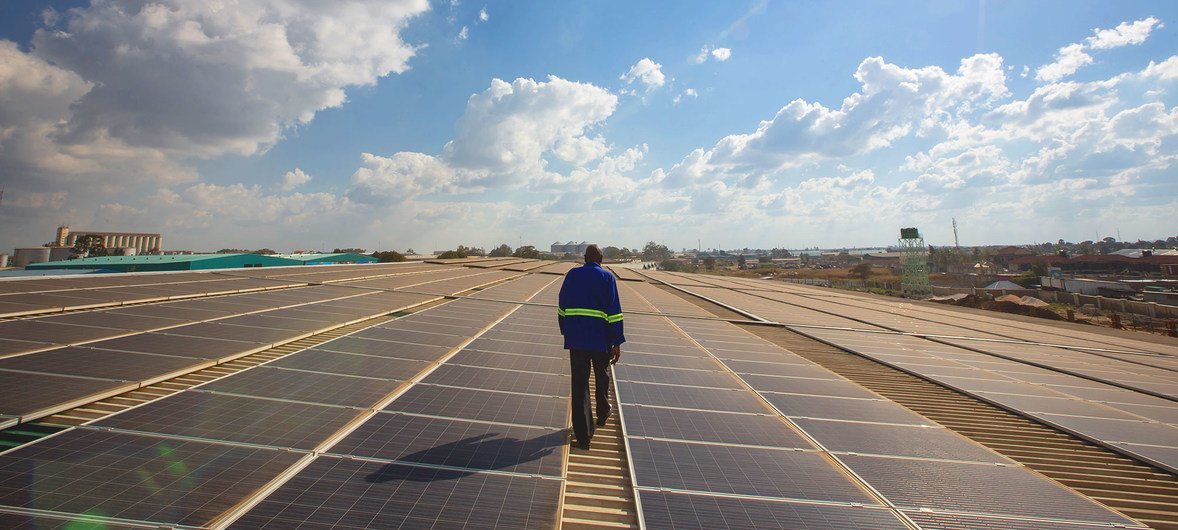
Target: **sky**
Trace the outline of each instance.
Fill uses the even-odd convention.
[[[347,0],[78,0],[57,2],[7,0],[0,10],[0,252],[50,242],[58,224],[82,230],[162,233],[165,250],[213,251],[223,248],[415,250],[552,244],[572,240],[639,249],[649,240],[679,248],[874,247],[895,244],[901,227],[917,226],[930,245],[952,244],[955,218],[961,245],[1026,244],[1056,240],[1161,239],[1178,234],[1178,5],[1170,1],[731,1],[635,2]]]

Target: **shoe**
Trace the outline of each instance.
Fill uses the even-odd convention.
[[[578,445],[578,447],[582,450],[589,450],[590,448],[590,443],[588,442],[583,442]]]
[[[606,413],[606,414],[599,417],[596,421],[596,425],[599,426],[604,426],[606,423],[610,415],[610,413]]]

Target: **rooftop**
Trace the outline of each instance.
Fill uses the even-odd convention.
[[[922,528],[1173,528],[1178,516],[1178,416],[1178,340],[777,282],[617,268],[628,341],[614,370],[615,413],[586,453],[567,445],[568,363],[553,317],[561,276],[573,264],[509,259],[11,279],[0,281],[0,425],[30,438],[0,454],[0,522],[44,527],[77,522],[133,527],[456,526],[544,528],[608,521],[649,527]]]

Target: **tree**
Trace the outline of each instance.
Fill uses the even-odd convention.
[[[482,248],[474,247],[467,247],[460,244],[455,251],[465,255],[462,257],[477,256],[485,256],[486,252]]]
[[[512,255],[513,257],[529,259],[538,259],[541,255],[539,251],[532,245],[525,245],[527,246],[522,246],[516,249]]]
[[[274,255],[278,253],[272,249],[266,248],[255,250],[250,252],[251,254],[264,255]]]
[[[714,257],[708,257],[703,260],[705,269],[709,270],[713,270],[715,267],[716,261]]]
[[[335,248],[332,253],[345,253],[364,254],[366,253],[366,249],[356,248]]]
[[[488,256],[493,257],[507,257],[512,255],[513,250],[509,245],[505,244],[501,244],[501,245],[491,250]]]
[[[739,255],[737,259],[737,264],[739,268],[744,269],[746,265],[746,259],[743,255]]]
[[[643,260],[661,262],[671,259],[674,256],[667,246],[659,244],[653,241],[649,241],[644,247],[640,255]]]
[[[438,259],[457,259],[464,258],[468,257],[466,253],[460,250],[447,250],[438,255]],[[460,246],[460,249],[465,248]]]
[[[75,241],[74,245],[71,250],[75,255],[84,255],[88,257],[99,257],[107,255],[107,250],[104,244],[104,238],[96,234],[86,234],[78,237]]]
[[[602,249],[604,259],[617,259],[621,257],[621,251],[618,247],[612,246],[607,246]]]
[[[854,266],[849,271],[849,275],[856,277],[862,280],[867,280],[870,276],[872,267],[870,263],[865,262]]]
[[[395,262],[401,262],[406,261],[407,258],[402,254],[395,251],[389,251],[379,252],[372,252],[372,256],[378,259],[380,263]]]

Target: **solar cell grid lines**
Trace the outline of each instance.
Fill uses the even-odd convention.
[[[909,528],[888,510],[834,505],[816,504],[778,500],[740,498],[644,490],[638,492],[643,508],[644,522],[648,528],[704,529],[727,528],[780,528],[803,529],[818,528],[874,530],[900,530]]]
[[[644,487],[780,498],[814,500],[879,505],[846,476],[835,469],[823,455],[813,452],[651,440],[631,439],[629,443],[637,486]]]
[[[752,392],[745,390],[681,386],[649,383],[618,381],[616,385],[619,403],[629,403],[656,406],[673,407],[706,410],[757,413],[765,413],[769,410]]]
[[[122,412],[96,422],[95,426],[163,434],[308,450],[316,448],[342,427],[361,413],[358,409],[219,394],[190,390]]]
[[[622,405],[629,436],[744,445],[756,445],[781,448],[816,449],[813,445],[777,415],[736,413],[690,410],[633,405]]]
[[[352,455],[412,463],[432,464],[476,470],[494,470],[543,475],[559,478],[562,473],[562,450],[566,440],[560,430],[498,424],[476,421],[435,418],[387,412],[378,414],[363,424],[331,449],[332,453]]]
[[[324,350],[312,348],[298,352],[271,362],[266,365],[278,368],[287,368],[335,374],[374,377],[397,380],[408,380],[428,367],[429,363],[423,360],[408,359]]]
[[[323,343],[315,348],[319,350],[371,355],[407,359],[430,361],[437,359],[453,348],[442,345],[430,345],[360,338],[352,336],[345,336]]]
[[[556,374],[568,373],[569,369],[569,362],[566,356],[553,356],[549,357],[501,352],[486,352],[464,348],[447,361],[448,363],[467,366],[549,373]]]
[[[928,420],[893,402],[880,399],[866,399],[774,393],[766,393],[762,395],[787,417],[812,418],[914,425],[933,425]]]
[[[302,456],[293,452],[77,428],[0,455],[0,505],[68,513],[86,513],[133,520],[199,526],[207,523],[295,463]]]
[[[741,382],[732,376],[730,372],[715,370],[702,370],[684,369],[673,367],[660,367],[638,366],[624,364],[615,366],[616,377],[619,381],[650,382],[704,387],[721,388],[743,389]]]
[[[387,406],[384,410],[398,412],[491,422],[554,428],[564,428],[568,413],[568,402],[565,396],[543,396],[439,386],[428,384],[416,384]]]
[[[464,527],[515,529],[525,528],[548,529],[556,526],[561,484],[559,480],[488,473],[476,473],[328,457],[320,457],[237,521],[231,528],[289,528],[294,526],[399,528]]]
[[[902,508],[927,508],[970,513],[1046,517],[1066,520],[1134,525],[1132,521],[1069,490],[1057,487],[1053,482],[1022,467],[1005,467],[973,463],[964,463],[868,456],[838,455],[839,459],[876,488],[885,498]]]
[[[481,368],[443,364],[422,381],[425,382],[467,388],[507,391],[548,396],[560,396],[566,394],[569,384],[568,375]]]
[[[74,404],[134,388],[136,384],[128,382],[97,378],[23,372],[0,371],[0,414],[18,417],[35,417],[51,411],[61,410]]]
[[[830,420],[794,419],[795,423],[804,431],[832,452],[919,458],[983,462],[1016,465],[1013,461],[944,428],[930,426],[890,425]]]
[[[151,354],[136,353],[78,347],[66,347],[37,353],[0,359],[0,369],[86,377],[94,377],[125,381],[140,381],[180,371],[190,371],[201,365],[211,364],[193,358]]]
[[[203,385],[202,390],[269,398],[366,408],[376,405],[380,400],[394,391],[401,384],[394,380],[320,373],[265,366],[258,366],[226,378]]]

